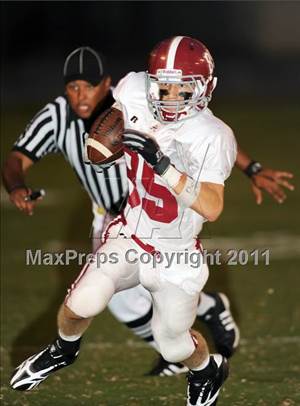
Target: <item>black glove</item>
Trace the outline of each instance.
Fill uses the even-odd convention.
[[[130,149],[137,152],[152,166],[154,170],[157,174],[162,175],[167,169],[170,165],[170,160],[167,156],[162,153],[159,146],[155,140],[147,134],[133,130],[129,129],[125,129],[123,133],[123,144]]]

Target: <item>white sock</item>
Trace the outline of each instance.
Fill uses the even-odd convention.
[[[214,298],[208,295],[203,292],[201,292],[200,295],[200,304],[198,305],[197,314],[199,316],[201,316],[205,314],[209,309],[210,308],[215,306],[216,302]]]
[[[208,355],[206,359],[197,367],[192,368],[192,371],[198,371],[202,370],[207,367],[210,361],[210,356]]]
[[[60,329],[58,332],[58,333],[61,338],[66,341],[72,342],[76,341],[81,338],[82,334],[76,335],[67,336],[62,333]]]

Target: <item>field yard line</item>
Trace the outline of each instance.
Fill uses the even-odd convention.
[[[267,337],[247,338],[243,338],[239,341],[241,346],[252,344],[264,345],[269,344],[273,345],[294,344],[300,344],[300,336],[280,336],[278,337]],[[86,347],[90,349],[98,349],[111,348],[117,345],[115,343],[106,342],[104,343],[86,343]],[[147,348],[150,346],[146,343],[142,342],[138,342],[130,340],[127,340],[123,345],[130,348]]]
[[[204,249],[206,249],[210,252],[219,249],[224,254],[228,253],[229,250],[247,250],[249,257],[249,261],[252,262],[254,257],[250,256],[250,252],[257,249],[261,252],[264,250],[270,250],[270,262],[274,259],[296,258],[300,258],[300,235],[296,235],[287,233],[269,232],[259,232],[254,234],[243,237],[225,237],[217,236],[207,239],[203,239],[202,241]],[[62,251],[71,246],[67,241],[57,240],[50,240],[44,244],[41,248],[44,252]],[[263,263],[263,258],[260,254],[259,263]],[[228,255],[226,259],[229,259]]]
[[[300,344],[300,336],[280,336],[276,337],[268,337],[246,338],[242,338],[240,342],[240,346],[257,345],[262,345],[260,346],[271,345],[278,346],[285,345]],[[127,340],[122,343],[107,342],[89,342],[85,344],[85,348],[92,350],[101,350],[114,348],[119,345],[129,348],[137,349],[142,348],[151,348],[148,344],[142,341]],[[35,350],[35,348],[28,346],[19,346],[18,349]],[[1,346],[0,351],[4,353],[8,351],[5,347]]]
[[[241,338],[240,343],[243,347],[243,345],[247,345],[251,343],[256,343],[260,345],[265,345],[269,344],[273,345],[294,344],[299,344],[300,342],[300,336],[280,336],[276,337],[268,337],[246,338]]]
[[[253,257],[249,255],[251,251],[256,250],[262,251],[265,250],[269,250],[270,254],[270,262],[274,259],[296,258],[300,258],[300,235],[278,232],[259,232],[243,237],[226,237],[216,236],[209,239],[203,239],[202,241],[203,247],[209,251],[218,249],[226,254],[230,250],[246,250],[249,256],[249,260],[253,260]],[[260,264],[262,258],[260,255],[259,262]],[[226,259],[229,259],[227,255]]]
[[[201,238],[204,249],[209,251],[218,249],[226,254],[230,250],[245,250],[249,253],[254,249],[263,250],[270,249],[270,260],[277,259],[300,258],[300,235],[294,234],[287,232],[259,232],[250,235],[237,237],[231,237],[213,236]],[[66,191],[55,189],[47,189],[45,200],[41,203],[45,206],[60,205],[65,199]],[[56,240],[50,240],[40,248],[44,251],[54,252],[61,251],[72,246],[68,241]],[[1,205],[6,209],[11,209],[16,210],[10,202],[7,194],[1,185]],[[18,258],[25,255],[24,251],[19,253],[14,251],[13,256]],[[253,257],[249,255],[249,260],[252,261]],[[263,263],[261,257],[259,263]],[[80,249],[79,246],[74,249]]]

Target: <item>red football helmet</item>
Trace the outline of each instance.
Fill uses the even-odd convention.
[[[191,117],[206,106],[211,99],[212,93],[216,85],[217,78],[213,76],[214,66],[214,62],[210,53],[206,47],[198,40],[184,36],[176,36],[161,42],[153,49],[150,55],[148,72],[147,73],[147,98],[150,109],[156,118],[161,122],[182,120]],[[167,88],[174,84],[183,90],[176,93],[181,96],[179,100],[175,98],[169,97],[162,100],[164,95],[169,92]]]

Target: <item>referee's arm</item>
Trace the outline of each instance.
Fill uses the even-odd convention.
[[[25,201],[26,196],[32,192],[26,185],[25,179],[25,175],[28,169],[33,165],[34,161],[32,160],[24,154],[18,151],[13,151],[9,153],[9,154],[3,168],[2,174],[4,185],[6,189],[9,194],[10,200],[18,209],[29,215],[32,215],[35,202],[33,201]]]
[[[29,215],[33,215],[33,209],[37,201],[25,201],[25,197],[31,193],[31,189],[26,186],[26,174],[28,169],[37,161],[51,152],[57,152],[56,137],[56,118],[53,113],[54,109],[50,103],[34,117],[14,145],[12,150],[9,154],[3,168],[2,174],[4,185],[9,195],[11,202],[20,210]]]

